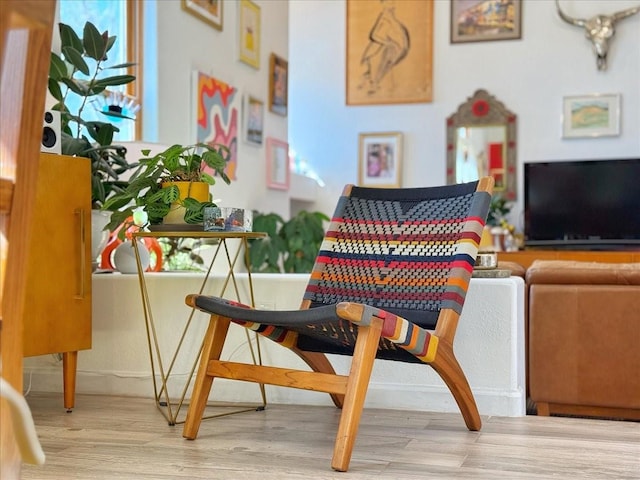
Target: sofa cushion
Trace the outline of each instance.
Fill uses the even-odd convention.
[[[590,262],[555,260],[535,260],[526,271],[526,284],[581,284],[604,285],[640,285],[640,263],[612,263]]]

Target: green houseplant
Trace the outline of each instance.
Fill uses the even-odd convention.
[[[204,207],[217,205],[210,200],[209,187],[217,182],[213,176],[218,175],[227,185],[231,181],[224,171],[230,155],[228,148],[221,145],[210,145],[199,143],[185,146],[176,144],[152,156],[149,149],[141,151],[144,156],[130,178],[128,186],[123,191],[107,200],[103,208],[113,210],[108,228],[112,229],[123,223],[131,222],[129,218],[134,216],[134,212],[144,212],[142,221],[135,223],[144,228],[149,225],[164,223],[175,223],[200,224],[203,220]],[[212,170],[214,175],[205,172],[207,168]],[[196,192],[203,192],[200,197]]]
[[[320,212],[313,212],[301,211],[286,222],[282,217],[275,213],[263,214],[254,211],[253,218],[253,230],[267,233],[267,237],[250,241],[249,255],[252,272],[261,273],[306,273],[311,272],[325,234],[324,222],[330,220],[328,216]]]
[[[108,88],[129,84],[135,80],[135,76],[127,74],[121,75],[108,75],[109,71],[127,68],[134,64],[128,63],[107,66],[108,54],[116,42],[116,36],[109,36],[108,31],[101,32],[90,22],[86,22],[81,37],[68,25],[60,22],[61,55],[51,52],[48,85],[48,91],[58,102],[51,108],[61,113],[61,142],[62,154],[89,158],[91,162],[92,202],[93,208],[103,208],[108,198],[122,192],[127,185],[126,181],[120,179],[121,175],[134,166],[125,159],[126,147],[112,144],[114,135],[120,129],[109,121],[86,120],[85,116],[88,106],[110,92]],[[115,104],[101,114],[114,119],[133,119],[120,107]]]

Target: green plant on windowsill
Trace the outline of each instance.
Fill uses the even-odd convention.
[[[134,166],[125,159],[126,147],[112,144],[114,135],[119,129],[112,122],[88,120],[83,117],[90,103],[108,93],[108,88],[129,84],[135,80],[135,76],[127,74],[121,75],[106,75],[106,72],[130,67],[135,64],[129,63],[107,66],[108,54],[116,42],[116,36],[109,36],[108,31],[101,32],[90,22],[85,22],[82,38],[68,25],[60,22],[61,55],[51,52],[48,83],[48,91],[58,102],[51,108],[60,112],[61,118],[61,154],[89,158],[91,162],[92,202],[93,208],[102,208],[108,198],[122,192],[129,182],[120,179],[121,175]],[[116,106],[100,112],[106,116],[116,119],[135,119]],[[71,98],[80,99],[80,105],[77,110],[71,111],[70,102]]]
[[[127,223],[134,213],[145,212],[143,224],[137,223],[138,227],[145,228],[152,224],[173,223],[202,224],[205,207],[217,205],[211,201],[209,187],[216,184],[215,174],[229,185],[231,180],[224,171],[230,156],[229,150],[226,146],[199,143],[185,146],[176,144],[150,157],[150,150],[142,150],[144,157],[139,160],[139,165],[133,173],[125,190],[121,193],[110,198],[105,204],[104,208],[113,210],[108,228],[114,228],[122,223]],[[211,169],[214,173],[208,174],[206,169]]]
[[[311,272],[325,234],[324,222],[331,219],[321,212],[312,212],[302,211],[287,221],[275,213],[264,214],[254,211],[253,218],[253,230],[268,233],[266,238],[250,240],[249,247],[250,264],[252,272],[261,273],[306,273]]]

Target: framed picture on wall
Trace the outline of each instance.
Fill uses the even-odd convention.
[[[182,9],[195,16],[219,30],[223,30],[223,0],[182,0],[181,3]]]
[[[522,0],[503,0],[499,2],[489,2],[485,0],[451,0],[450,31],[450,37],[451,43],[458,43],[517,39],[521,39],[522,11]]]
[[[284,59],[273,53],[270,55],[269,82],[269,111],[286,117],[288,104],[288,62]]]
[[[264,117],[264,102],[250,95],[245,95],[243,109],[244,140],[248,143],[256,145],[262,145],[263,141]]]
[[[273,189],[288,190],[290,183],[290,173],[289,162],[288,143],[274,138],[268,137],[266,141],[267,153],[267,187]]]
[[[239,57],[241,61],[257,69],[260,67],[261,16],[260,7],[251,0],[241,0],[239,4]]]
[[[398,132],[385,132],[383,133],[363,133],[359,135],[359,157],[358,170],[359,185],[365,187],[401,187],[402,147],[402,134]]]
[[[621,96],[617,94],[595,94],[579,96],[568,96],[563,98],[562,135],[565,138],[616,136],[620,135],[620,102]]]
[[[432,75],[433,69],[433,18],[434,0],[383,2],[379,0],[346,0],[347,35],[346,58],[346,105],[402,104],[400,103],[424,103],[432,101],[433,89]]]

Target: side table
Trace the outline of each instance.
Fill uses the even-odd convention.
[[[174,227],[170,230],[162,228],[151,232],[138,231],[131,236],[136,259],[144,315],[156,406],[171,426],[185,421],[177,419],[179,414],[198,363],[202,348],[202,343],[194,359],[185,385],[178,399],[170,399],[168,381],[179,353],[192,323],[195,309],[191,309],[174,352],[167,368],[160,347],[150,299],[142,266],[137,239],[145,238],[177,238],[214,239],[218,241],[213,257],[206,272],[199,291],[196,293],[202,294],[218,257],[226,261],[226,276],[218,296],[224,297],[228,289],[232,289],[235,296],[234,300],[255,306],[253,287],[249,265],[248,240],[266,237],[264,232],[231,232],[179,231]],[[249,290],[249,301],[242,301],[235,276],[235,267],[240,257],[247,267]],[[230,414],[263,409],[266,405],[265,385],[259,385],[263,405],[241,406],[239,410],[208,416],[204,418],[211,418]],[[259,336],[255,334],[256,346],[255,351],[249,333],[246,329],[247,341],[254,364],[262,364]],[[158,386],[158,374],[160,382]]]

